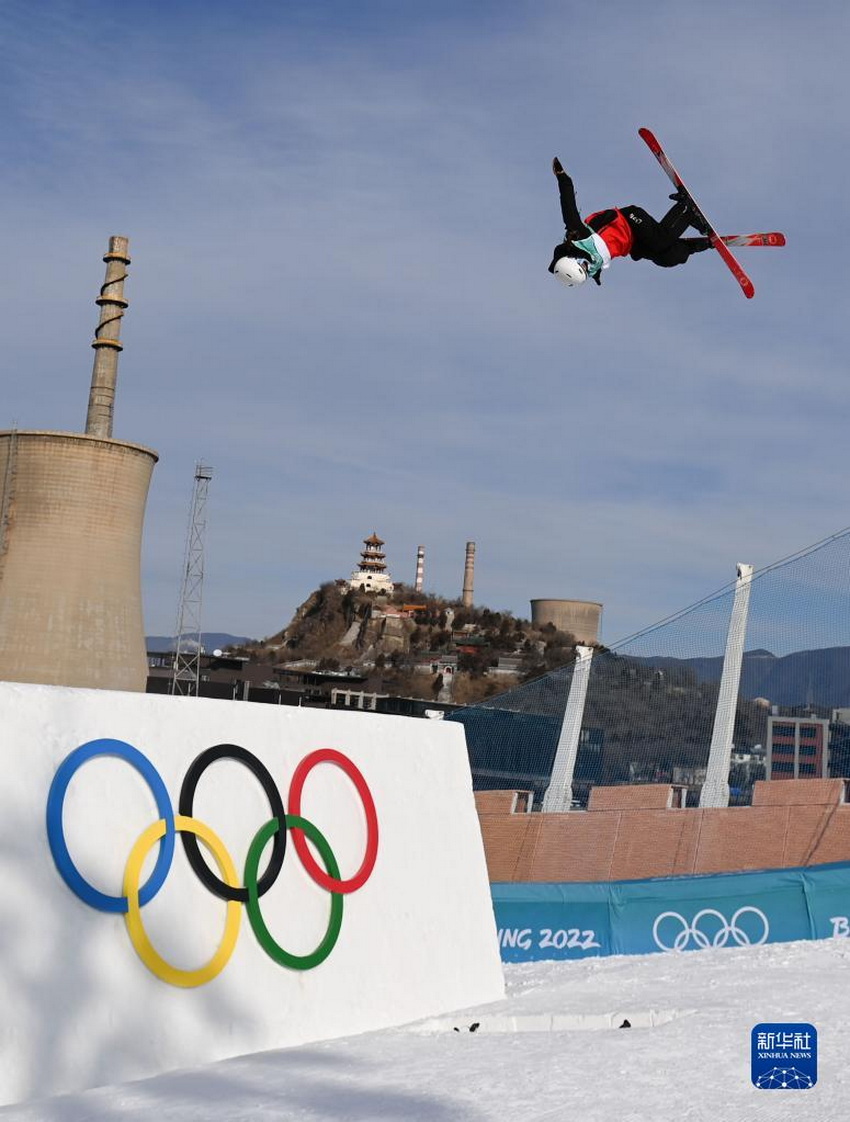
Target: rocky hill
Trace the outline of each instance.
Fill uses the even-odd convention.
[[[477,702],[573,660],[575,638],[548,625],[540,630],[508,613],[477,607],[463,607],[459,601],[421,593],[399,584],[391,595],[356,592],[337,582],[328,582],[313,592],[296,611],[290,624],[266,640],[242,644],[235,649],[253,659],[285,666],[313,664],[316,670],[348,670],[367,679],[362,688],[373,692],[467,704]]]

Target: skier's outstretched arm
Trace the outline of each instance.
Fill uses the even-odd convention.
[[[553,169],[558,183],[561,211],[566,231],[571,234],[581,236],[590,232],[582,219],[578,210],[573,182],[569,175],[565,172],[558,158],[553,158]]]

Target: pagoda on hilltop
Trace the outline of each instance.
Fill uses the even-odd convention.
[[[349,581],[349,587],[354,590],[379,593],[393,593],[394,586],[387,569],[385,554],[382,549],[385,542],[374,533],[364,540],[364,549],[361,554],[359,567],[352,574]]]

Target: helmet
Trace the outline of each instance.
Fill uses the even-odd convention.
[[[556,263],[553,270],[554,274],[565,286],[572,287],[583,284],[587,279],[589,262],[570,256],[562,256]]]

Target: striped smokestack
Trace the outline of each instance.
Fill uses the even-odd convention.
[[[425,550],[423,545],[418,545],[417,550],[415,581],[414,587],[417,592],[423,592],[424,576],[424,560]]]
[[[474,572],[475,552],[475,542],[466,542],[466,549],[463,586],[462,595],[462,603],[464,607],[473,607]]]
[[[114,405],[117,378],[118,356],[122,349],[120,338],[121,321],[128,303],[122,294],[130,260],[128,253],[128,238],[114,235],[109,241],[108,253],[103,257],[107,265],[105,280],[96,302],[100,307],[100,318],[92,346],[95,352],[85,432],[88,436],[112,438]]]

